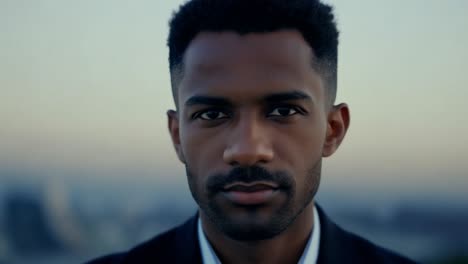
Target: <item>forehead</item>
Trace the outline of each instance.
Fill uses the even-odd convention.
[[[244,35],[240,35],[234,32],[223,32],[219,33],[209,32],[202,32],[197,35],[187,48],[184,58],[185,71],[196,70],[214,70],[236,65],[264,64],[263,66],[305,66],[300,64],[311,65],[312,59],[312,50],[299,32],[294,30],[285,30],[267,33],[253,33]]]
[[[292,30],[285,30],[268,33],[255,33],[242,35],[232,32],[224,32],[220,33],[204,32],[198,34],[187,48],[184,58],[183,76],[179,86],[179,101],[190,94],[198,92],[222,93],[226,89],[236,87],[236,91],[241,92],[246,88],[252,95],[251,88],[262,93],[261,86],[268,86],[270,90],[281,87],[283,88],[303,86],[308,83],[317,82],[318,76],[312,67],[313,51],[299,32]]]

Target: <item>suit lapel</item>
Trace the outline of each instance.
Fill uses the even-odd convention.
[[[346,242],[349,240],[349,239],[345,232],[341,229],[327,217],[323,210],[316,204],[316,207],[319,214],[321,229],[319,253],[317,264],[353,263],[354,256],[353,252],[349,249],[350,244]]]
[[[177,255],[175,263],[179,263],[183,264],[187,263],[202,264],[202,260],[199,243],[197,229],[198,213],[181,226],[177,228],[175,240],[176,253]]]

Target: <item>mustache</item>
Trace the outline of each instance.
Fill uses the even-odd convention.
[[[225,174],[217,174],[210,177],[209,178],[206,184],[209,193],[215,193],[223,191],[225,186],[238,182],[249,183],[260,181],[265,181],[274,183],[278,185],[280,189],[288,190],[292,188],[294,183],[292,177],[286,173],[281,171],[275,172],[271,172],[264,168],[259,166],[251,166],[247,167],[237,167],[232,169],[229,173]]]

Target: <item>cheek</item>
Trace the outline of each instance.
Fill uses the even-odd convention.
[[[193,174],[194,172],[197,176],[208,175],[216,172],[217,164],[219,164],[222,159],[224,137],[222,133],[212,131],[198,128],[193,125],[186,125],[181,128],[181,146],[185,156],[187,166],[189,166]]]
[[[310,122],[296,125],[285,131],[283,131],[275,136],[276,147],[275,148],[276,154],[279,159],[284,161],[289,164],[296,173],[303,173],[311,168],[321,158],[323,146],[326,134],[326,125],[321,122],[315,124]]]

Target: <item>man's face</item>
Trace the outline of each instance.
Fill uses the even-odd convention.
[[[319,186],[322,157],[331,155],[339,144],[330,143],[330,137],[334,137],[330,116],[335,114],[327,104],[326,91],[321,77],[312,67],[313,52],[298,31],[279,31],[273,33],[238,35],[234,33],[200,33],[190,44],[185,54],[183,74],[178,81],[178,113],[169,112],[169,128],[179,158],[186,166],[189,186],[194,198],[199,205],[202,216],[207,218],[221,231],[233,239],[242,240],[255,240],[271,238],[285,230],[312,200]]]

